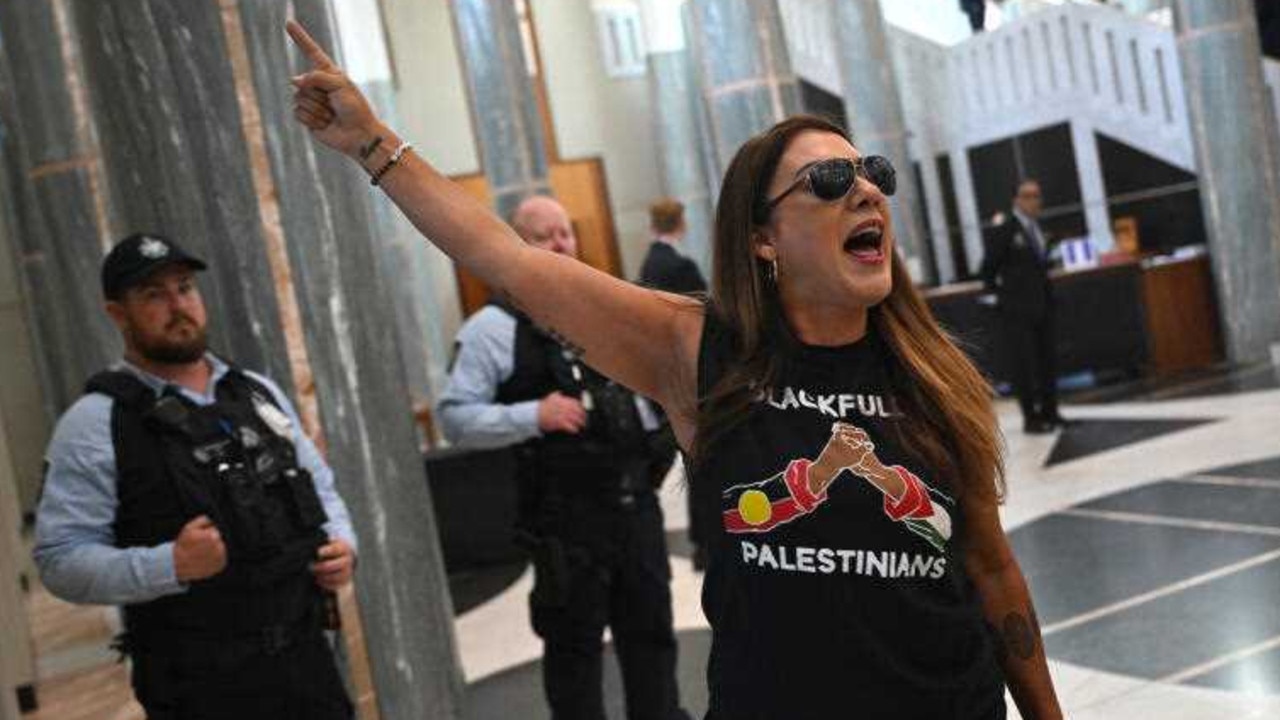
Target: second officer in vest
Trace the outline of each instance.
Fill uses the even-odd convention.
[[[602,647],[604,628],[611,629],[622,673],[628,720],[672,720],[689,717],[679,707],[675,672],[677,652],[669,586],[670,575],[662,515],[654,489],[675,451],[648,447],[647,440],[661,435],[647,433],[634,395],[591,371],[578,357],[518,311],[498,301],[477,312],[461,328],[449,382],[438,405],[444,434],[457,445],[473,447],[518,446],[521,471],[520,536],[534,556],[536,583],[530,599],[533,628],[544,641],[543,684],[554,720],[603,720]],[[530,246],[577,258],[576,239],[563,206],[548,197],[532,197],[519,205],[511,224]]]
[[[206,350],[206,311],[194,275],[206,265],[166,238],[137,234],[118,243],[103,262],[102,281],[108,311],[125,341],[124,361],[90,379],[85,394],[60,419],[48,449],[46,481],[37,516],[35,559],[45,586],[56,595],[71,602],[124,605],[124,649],[133,659],[133,687],[150,720],[271,719],[348,720],[352,711],[325,635],[325,596],[351,581],[355,542],[346,507],[334,489],[332,473],[303,432],[292,407],[272,381],[229,364]]]

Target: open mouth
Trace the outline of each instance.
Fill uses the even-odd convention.
[[[847,253],[851,254],[855,261],[872,264],[877,264],[884,261],[883,243],[884,235],[882,224],[876,222],[868,222],[860,225],[848,236],[844,244],[844,249]]]

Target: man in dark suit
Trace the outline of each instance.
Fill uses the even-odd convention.
[[[1033,434],[1047,433],[1066,422],[1059,413],[1056,386],[1054,318],[1054,299],[1049,278],[1051,238],[1039,225],[1038,220],[1042,210],[1042,195],[1039,183],[1033,179],[1025,179],[1018,186],[1011,215],[988,235],[980,273],[986,291],[994,296],[996,309],[1001,318],[1011,377],[1024,419],[1024,431]]]
[[[674,199],[664,198],[650,205],[651,230],[654,238],[642,266],[639,283],[645,286],[676,293],[704,292],[708,287],[696,263],[679,253],[678,246],[686,232],[683,204]]]

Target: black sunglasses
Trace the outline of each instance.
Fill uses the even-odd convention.
[[[896,172],[890,161],[884,156],[870,155],[856,161],[845,158],[833,158],[818,162],[807,168],[803,175],[778,196],[766,203],[765,210],[770,211],[785,198],[799,188],[804,187],[816,197],[823,201],[832,202],[846,197],[855,185],[857,176],[863,176],[888,197],[896,193]]]

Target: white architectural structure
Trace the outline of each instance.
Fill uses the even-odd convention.
[[[981,256],[981,224],[968,166],[968,149],[1056,124],[1070,126],[1080,183],[1082,208],[1092,239],[1104,251],[1112,245],[1107,197],[1095,140],[1099,132],[1184,171],[1195,173],[1195,159],[1175,36],[1159,3],[1148,3],[1154,12],[1141,16],[1082,0],[1070,2],[1039,2],[1037,11],[1016,13],[996,29],[947,46],[897,26],[892,29],[895,68],[910,132],[910,153],[922,169],[934,248],[943,281],[955,278],[948,259],[944,202],[934,160],[943,155],[950,157],[969,265],[975,268]],[[784,0],[782,4],[795,72],[806,81],[838,96],[842,71],[831,32],[831,0]],[[1280,63],[1268,60],[1265,67],[1272,103],[1280,117]],[[885,13],[890,22],[916,16],[905,12]],[[955,18],[939,18],[943,26]]]

